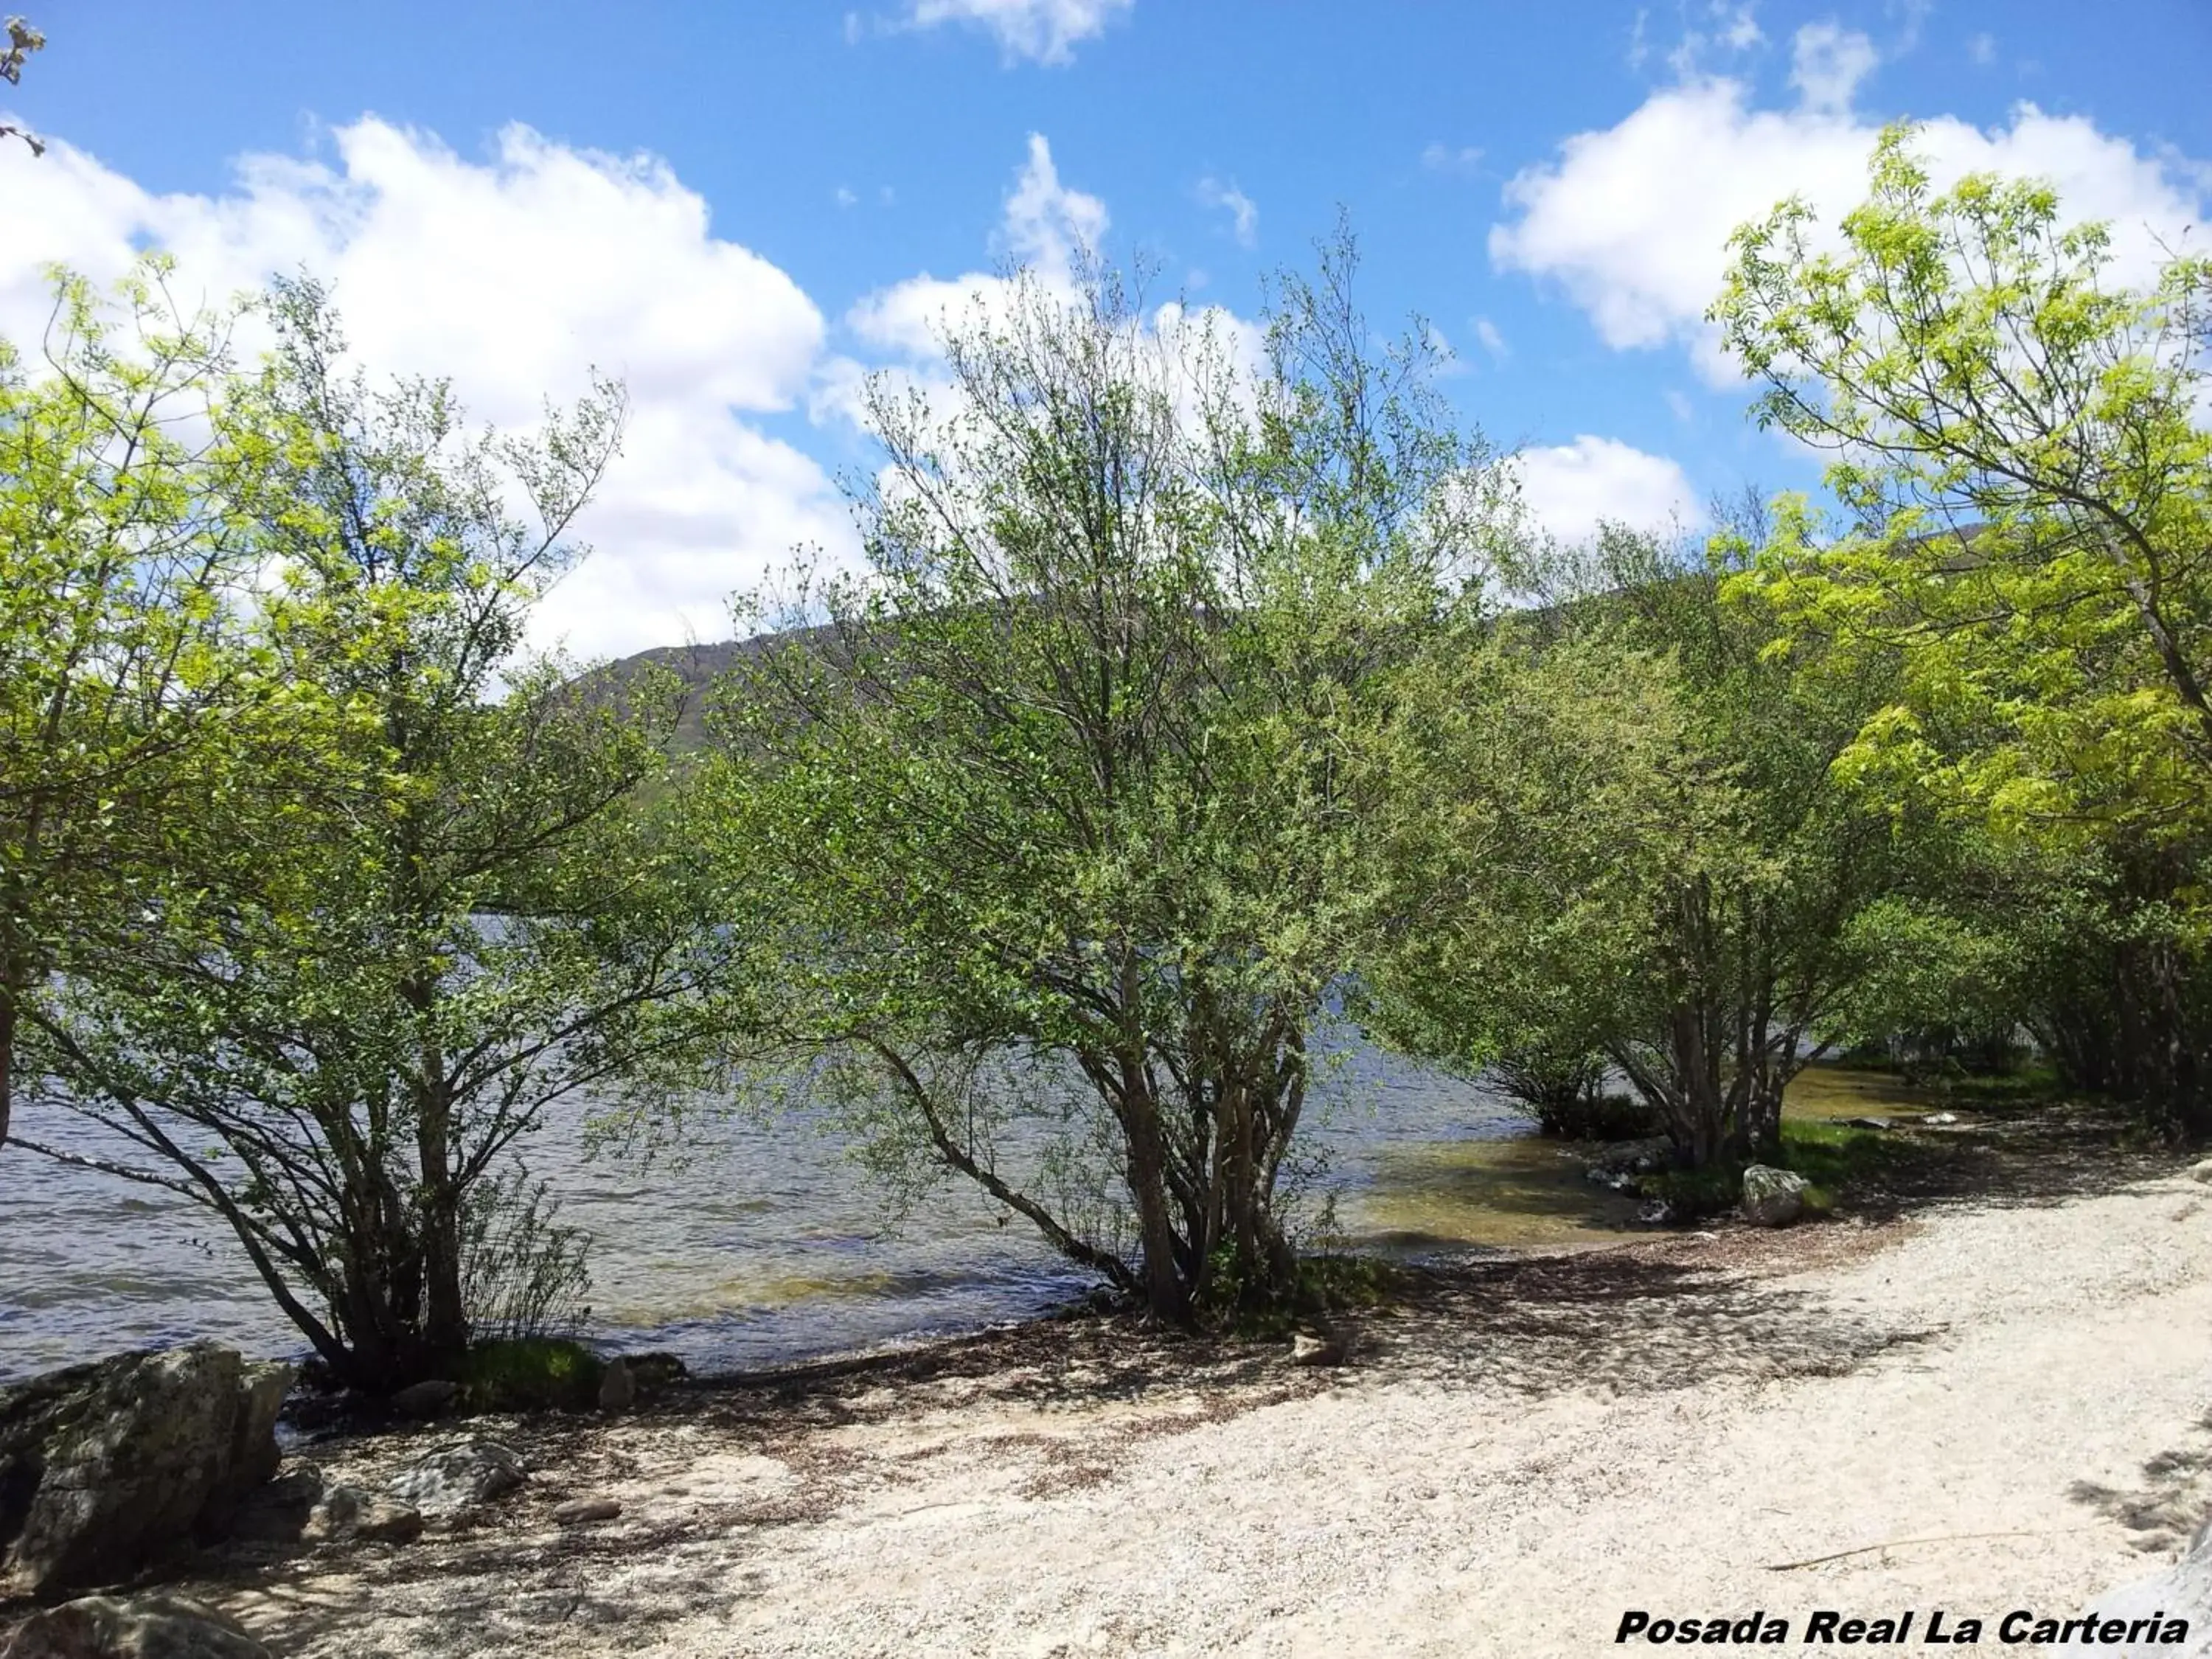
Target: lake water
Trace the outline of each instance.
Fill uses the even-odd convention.
[[[833,1138],[804,1117],[714,1121],[680,1167],[586,1152],[581,1112],[547,1123],[527,1144],[530,1165],[562,1199],[562,1219],[592,1234],[590,1338],[610,1346],[673,1351],[698,1371],[744,1369],[865,1349],[1035,1314],[1092,1282],[1052,1255],[1018,1217],[1002,1225],[994,1206],[961,1183],[886,1231],[881,1195]],[[251,1352],[283,1356],[302,1349],[221,1223],[181,1199],[11,1147],[0,1148],[0,1377],[19,1376],[126,1348],[212,1336]],[[1501,1096],[1346,1040],[1300,1146],[1324,1156],[1328,1171],[1302,1201],[1308,1214],[1333,1196],[1340,1230],[1353,1241],[1407,1254],[1602,1239],[1626,1228],[1632,1205],[1583,1181],[1571,1152],[1536,1139]],[[22,1102],[17,1127],[23,1136],[93,1152],[90,1130],[68,1116]]]

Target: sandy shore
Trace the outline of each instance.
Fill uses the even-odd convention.
[[[2069,1615],[2093,1593],[2170,1559],[2212,1497],[2212,1193],[2162,1159],[2052,1189],[1929,1205],[1901,1219],[1666,1238],[1578,1256],[1480,1265],[1440,1273],[1406,1312],[1368,1322],[1355,1364],[1332,1371],[1291,1367],[1278,1349],[1173,1344],[1111,1326],[1052,1326],[946,1347],[883,1368],[690,1395],[614,1424],[477,1425],[522,1448],[537,1472],[530,1487],[463,1529],[230,1569],[188,1588],[229,1607],[280,1652],[298,1655],[1576,1655],[1608,1650],[1621,1614],[1786,1616],[1796,1646],[1811,1612],[1990,1619],[2021,1607]],[[313,1454],[342,1476],[378,1480],[448,1430],[354,1442]],[[618,1521],[563,1531],[550,1518],[561,1499],[603,1493],[623,1504]]]

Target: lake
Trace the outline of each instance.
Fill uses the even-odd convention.
[[[817,1122],[797,1115],[764,1121],[735,1115],[702,1128],[696,1151],[678,1167],[587,1151],[581,1107],[546,1124],[527,1142],[529,1164],[562,1199],[561,1218],[593,1235],[588,1339],[608,1347],[671,1351],[700,1372],[748,1369],[877,1347],[1036,1314],[1093,1282],[1047,1250],[1019,1218],[1002,1224],[994,1205],[962,1183],[887,1230],[881,1194]],[[1340,1231],[1352,1242],[1404,1255],[1603,1240],[1626,1229],[1633,1204],[1583,1181],[1572,1151],[1537,1139],[1504,1097],[1478,1085],[1416,1066],[1346,1036],[1299,1141],[1327,1166],[1299,1205],[1309,1217],[1333,1198]],[[0,1147],[0,1378],[23,1375],[127,1348],[213,1337],[252,1353],[288,1356],[303,1351],[220,1221],[170,1194]],[[21,1134],[85,1152],[99,1150],[94,1130],[67,1115],[25,1101],[16,1113]]]

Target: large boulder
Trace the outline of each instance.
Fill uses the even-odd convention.
[[[2212,1655],[2212,1517],[2209,1517],[2182,1559],[2166,1571],[2106,1592],[2084,1611],[2098,1620],[2098,1651],[2118,1656],[2158,1656],[2160,1659],[2204,1659]],[[2164,1644],[2147,1638],[2121,1644],[2105,1644],[2101,1639],[2106,1621],[2120,1621],[2130,1626],[2156,1616],[2162,1621],[2186,1621],[2187,1638],[2179,1644]],[[2144,1632],[2153,1638],[2166,1627],[2164,1623]]]
[[[0,1659],[269,1659],[268,1651],[233,1621],[198,1603],[164,1595],[121,1599],[94,1595],[33,1613],[0,1647]]]
[[[33,1595],[126,1578],[153,1556],[217,1523],[277,1467],[275,1416],[294,1375],[290,1366],[252,1364],[228,1347],[204,1340],[173,1349],[133,1353],[50,1373],[0,1390],[0,1593]]]
[[[1800,1218],[1804,1208],[1804,1194],[1809,1183],[1796,1173],[1755,1164],[1746,1168],[1742,1177],[1741,1209],[1746,1219],[1757,1225],[1774,1227],[1788,1226]]]
[[[298,1372],[296,1367],[282,1362],[246,1361],[241,1363],[228,1468],[214,1496],[210,1517],[234,1506],[276,1474],[283,1455],[275,1435],[279,1413]]]

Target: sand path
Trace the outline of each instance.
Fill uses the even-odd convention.
[[[594,1425],[532,1443],[533,1490],[471,1530],[315,1557],[211,1589],[283,1653],[336,1655],[929,1655],[1571,1656],[1609,1650],[1621,1614],[1786,1616],[1794,1647],[1814,1609],[1873,1618],[1937,1608],[1994,1621],[2015,1607],[2069,1615],[2095,1591],[2170,1559],[2212,1494],[2212,1190],[2174,1173],[2058,1202],[1940,1206],[1908,1222],[1723,1236],[1469,1273],[1416,1312],[1370,1326],[1358,1363],[1334,1372],[1291,1368],[1272,1351],[1218,1353],[1194,1369],[1168,1352],[1117,1358],[1079,1340],[902,1375]],[[580,1532],[551,1525],[552,1504],[585,1492],[621,1499],[621,1520]],[[374,1479],[419,1443],[379,1439],[347,1449],[339,1472]],[[1869,1551],[1790,1572],[1770,1566],[1891,1540],[1996,1533]]]

